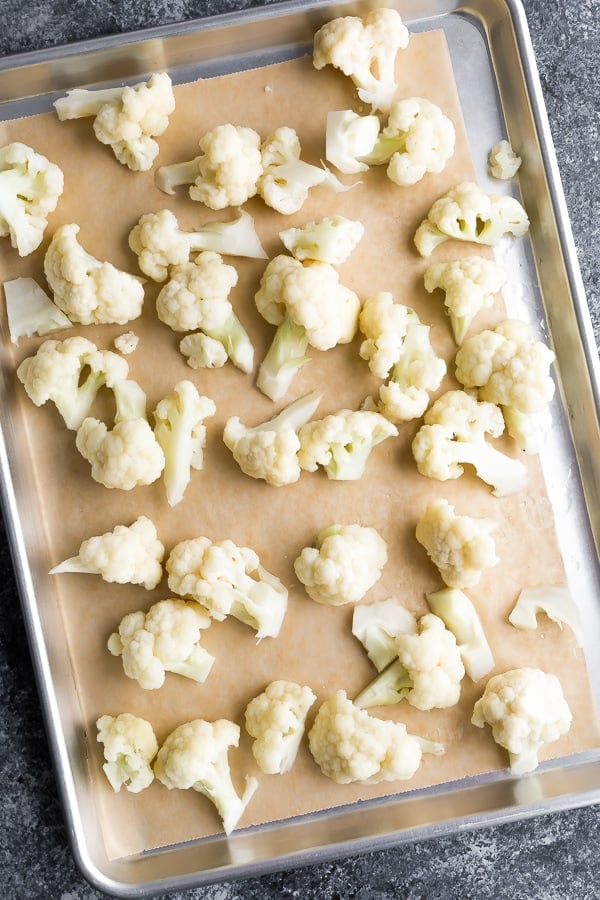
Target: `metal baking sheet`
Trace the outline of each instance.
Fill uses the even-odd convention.
[[[115,896],[132,897],[209,883],[386,847],[400,842],[600,800],[600,752],[543,765],[532,776],[517,780],[503,772],[290,820],[119,860],[108,860],[86,774],[87,749],[65,636],[45,563],[43,528],[35,513],[33,476],[16,440],[9,393],[10,375],[4,363],[0,375],[0,458],[3,504],[39,688],[74,855],[85,876],[100,889]],[[506,297],[508,311],[541,324],[553,340],[560,397],[551,438],[541,455],[571,590],[582,602],[588,646],[598,646],[600,630],[598,551],[600,539],[600,381],[598,361],[523,11],[516,0],[476,0],[468,5],[441,0],[394,3],[412,32],[443,28],[448,42],[478,182],[491,190],[485,165],[490,135],[506,134],[516,146],[526,148],[526,173],[520,180],[522,200],[532,219],[530,240],[511,247],[506,265],[519,266],[529,292]],[[70,87],[136,80],[166,68],[177,83],[269,64],[305,53],[318,26],[337,15],[362,13],[368,6],[359,4],[288,3],[0,60],[0,118],[7,119],[49,110],[55,97]],[[600,699],[599,663],[588,657],[588,666],[596,700]]]

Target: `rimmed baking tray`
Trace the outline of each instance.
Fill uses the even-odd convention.
[[[9,395],[12,374],[3,361],[0,385],[0,456],[4,510],[39,689],[74,855],[84,875],[98,888],[114,896],[134,897],[317,862],[327,858],[379,849],[405,841],[599,801],[600,797],[600,753],[592,752],[542,765],[532,776],[516,779],[501,772],[300,817],[116,860],[108,858],[86,772],[87,747],[65,634],[48,579],[43,528],[30,499],[35,495],[34,477],[19,449]],[[570,588],[581,600],[588,646],[600,642],[598,547],[600,543],[600,384],[598,360],[523,11],[516,0],[477,0],[469,4],[429,0],[395,4],[412,32],[443,29],[449,48],[478,183],[489,186],[485,163],[490,135],[505,134],[525,153],[520,190],[532,222],[529,242],[509,251],[508,265],[519,266],[529,287],[527,296],[506,297],[508,310],[517,314],[526,303],[528,317],[544,324],[555,350],[561,409],[542,459]],[[137,80],[155,71],[167,69],[177,83],[262,66],[305,54],[319,25],[337,15],[362,13],[368,6],[359,4],[287,3],[0,60],[0,118],[7,119],[49,110],[57,94],[71,87]],[[600,673],[592,655],[588,655],[588,668],[596,701],[600,695]]]

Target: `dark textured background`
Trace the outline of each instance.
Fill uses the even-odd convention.
[[[257,900],[288,897],[327,900],[526,900],[591,900],[600,897],[600,807],[590,807],[445,838],[408,844],[400,848],[241,882],[226,883],[171,895],[176,900]],[[86,884],[72,862],[58,801],[3,529],[0,541],[0,896],[5,900],[98,900],[103,896]],[[596,337],[600,345],[600,204],[599,200],[600,94],[600,8],[598,0],[524,0]],[[0,56],[263,4],[232,0],[55,0],[0,0]]]

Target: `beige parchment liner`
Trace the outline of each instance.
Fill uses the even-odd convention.
[[[220,440],[225,420],[235,413],[250,425],[266,420],[290,400],[316,388],[324,391],[318,417],[342,408],[356,408],[378,384],[358,355],[358,341],[325,353],[311,352],[312,360],[296,378],[287,398],[276,406],[256,389],[252,379],[228,364],[222,370],[192,371],[178,352],[179,337],[158,321],[153,306],[158,287],[147,282],[144,315],[131,326],[141,339],[137,351],[129,357],[130,375],[147,391],[149,412],[180,378],[188,378],[216,402],[217,413],[208,423],[204,471],[194,473],[184,501],[172,510],[166,504],[162,482],[130,492],[110,491],[96,484],[52,404],[35,409],[14,378],[15,419],[33,462],[52,564],[76,553],[81,541],[145,514],[154,520],[167,551],[180,539],[204,535],[255,548],[264,566],[290,587],[289,607],[279,639],[256,643],[253,630],[233,620],[213,624],[202,641],[217,661],[203,686],[171,674],[161,690],[148,692],[124,676],[120,660],[107,653],[106,640],[124,615],[170,595],[165,581],[155,590],[107,584],[94,575],[56,576],[88,740],[89,770],[109,857],[114,858],[219,832],[221,824],[211,803],[195,791],[169,791],[156,781],[143,794],[113,793],[101,772],[102,755],[94,724],[99,715],[130,711],[151,721],[160,743],[174,727],[190,719],[229,717],[242,725],[245,705],[275,677],[308,683],[319,697],[307,720],[309,728],[319,703],[342,687],[352,698],[375,674],[350,629],[352,607],[327,608],[311,601],[294,578],[293,559],[328,524],[357,522],[376,527],[389,545],[389,563],[365,603],[394,595],[417,615],[426,612],[425,593],[443,585],[414,536],[416,521],[431,497],[445,496],[460,513],[494,517],[498,563],[471,593],[495,655],[496,671],[530,664],[559,674],[575,719],[569,735],[542,750],[542,759],[597,747],[598,733],[584,659],[569,631],[543,621],[536,633],[519,632],[505,621],[521,587],[564,583],[565,578],[539,461],[528,457],[529,485],[523,494],[498,500],[471,474],[443,484],[418,475],[409,448],[418,423],[401,426],[399,435],[376,448],[360,482],[331,482],[321,473],[304,473],[296,485],[276,489],[242,475]],[[406,190],[392,185],[382,169],[372,169],[354,189],[341,195],[316,187],[301,212],[285,219],[255,199],[247,204],[270,257],[283,250],[277,232],[336,211],[364,222],[365,239],[341,270],[342,281],[362,297],[387,289],[430,324],[433,345],[448,361],[450,373],[439,391],[452,387],[454,347],[440,297],[428,296],[421,284],[427,262],[417,255],[411,237],[433,201],[456,182],[474,177],[448,51],[442,32],[414,35],[398,61],[399,96],[425,96],[441,106],[457,126],[457,151],[444,172]],[[184,188],[170,198],[154,186],[154,172],[132,174],[95,140],[89,119],[61,124],[52,113],[0,124],[0,142],[23,140],[63,167],[66,188],[39,252],[21,261],[5,240],[0,248],[4,279],[31,274],[44,286],[43,255],[54,228],[65,222],[79,223],[81,244],[94,255],[136,274],[136,259],[127,247],[127,235],[142,213],[167,207],[176,212],[184,229],[233,217],[232,210],[215,213],[190,200]],[[411,782],[365,786],[340,786],[325,778],[312,760],[305,738],[294,769],[285,776],[263,776],[257,769],[243,728],[240,747],[229,752],[233,779],[241,790],[245,773],[257,776],[261,784],[239,825],[243,827],[501,769],[508,763],[504,752],[494,744],[490,731],[469,725],[473,704],[484,688],[464,678],[460,703],[452,709],[422,713],[405,704],[372,711],[385,718],[404,721],[410,731],[446,744],[444,757],[427,756]],[[222,122],[251,125],[264,137],[280,124],[297,128],[306,161],[323,159],[326,111],[358,106],[351,83],[333,70],[316,71],[307,57],[266,68],[176,87],[177,108],[160,143],[159,165],[191,158],[204,131]],[[254,343],[258,366],[274,332],[257,314],[252,298],[266,262],[227,258],[240,273],[231,298]],[[74,328],[105,348],[127,327]],[[5,350],[15,366],[42,342],[28,339],[10,349],[5,329]],[[435,260],[487,251],[473,246],[448,243],[435,252]],[[504,317],[500,297],[494,308],[476,320],[480,329]],[[510,441],[498,445],[515,456]]]

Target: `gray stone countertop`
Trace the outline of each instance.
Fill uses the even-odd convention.
[[[585,900],[600,897],[600,807],[591,806],[430,840],[253,879],[205,887],[170,895],[179,900],[227,900],[295,897],[325,900],[434,900],[518,900]],[[58,800],[4,529],[0,534],[0,892],[4,900],[91,900],[102,897],[78,872],[71,856]],[[597,343],[600,339],[600,205],[599,201],[600,91],[600,16],[598,0],[524,0]],[[0,9],[0,56],[258,5],[244,0],[38,0],[3,0]]]

